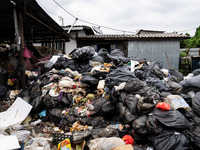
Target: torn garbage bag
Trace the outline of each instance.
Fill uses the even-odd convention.
[[[133,77],[134,79],[134,76],[131,71],[126,69],[127,68],[120,67],[116,69],[109,73],[105,79],[105,81],[106,85],[110,88],[115,87],[113,86],[118,85],[123,82],[126,82],[132,79]]]
[[[119,65],[121,63],[128,63],[131,59],[124,56],[124,52],[122,50],[118,49],[115,49],[111,51],[110,54],[107,54],[108,58],[113,61],[114,61],[116,65]]]
[[[145,115],[141,115],[143,116],[139,116],[132,124],[132,126],[136,131],[137,132],[141,134],[146,134],[147,132],[146,124],[147,116]]]
[[[175,76],[178,82],[182,81],[183,79],[183,74],[182,73],[177,71],[178,70],[172,69],[170,69],[169,72],[172,76]]]
[[[125,101],[126,105],[131,113],[134,114],[138,113],[137,112],[137,106],[138,100],[134,95],[130,94],[128,96],[127,94]]]
[[[126,123],[130,123],[134,121],[137,117],[139,115],[135,114],[136,115],[131,114],[131,113],[127,107],[121,102],[118,102],[116,105],[117,109],[118,108],[120,115],[120,116],[124,121]]]
[[[146,82],[142,81],[141,81],[137,78],[133,78],[127,82],[124,88],[124,90],[128,92],[135,91],[135,92],[143,88],[143,87],[147,85]]]
[[[106,55],[110,53],[106,50],[108,49],[102,48],[98,51],[98,55],[102,57],[104,62],[107,63],[111,61],[109,59],[108,56]]]
[[[83,142],[87,137],[91,135],[91,131],[87,130],[83,131],[74,131],[72,134],[73,142],[76,144]]]
[[[148,133],[152,133],[158,135],[156,134],[161,134],[163,131],[163,125],[162,127],[161,123],[159,123],[156,119],[152,114],[153,113],[149,114],[148,119],[147,117],[146,124]]]
[[[158,150],[191,150],[190,146],[190,142],[188,138],[185,135],[178,132],[172,131],[164,131],[163,133],[157,136],[156,137],[154,143],[155,149]]]
[[[164,81],[161,80],[156,78],[151,78],[149,77],[146,81],[149,86],[154,86],[160,91],[166,91],[164,92],[169,91],[169,89]]]
[[[171,128],[180,129],[189,129],[190,127],[189,122],[187,120],[179,111],[175,110],[163,111],[156,108],[153,111],[153,116],[160,122],[164,125]]]
[[[86,76],[85,74],[81,80],[81,82],[85,83],[92,86],[97,86],[99,81],[98,79],[88,74]]]
[[[155,61],[153,62],[151,62],[148,67],[148,75],[151,77],[163,79],[163,72],[161,71],[162,67],[163,66],[161,62]]]

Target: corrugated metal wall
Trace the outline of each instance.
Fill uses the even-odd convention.
[[[169,61],[172,69],[178,69],[179,63],[179,55],[180,43],[177,39],[177,41],[172,41],[168,40],[170,41],[129,41],[128,46],[128,54],[129,58],[131,56],[139,58],[145,58],[149,61],[159,61],[163,62],[163,68],[169,69],[168,68],[168,63],[167,61],[165,52],[167,52]]]

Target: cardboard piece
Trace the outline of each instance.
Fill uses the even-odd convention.
[[[17,137],[18,136],[0,136],[0,149],[3,150],[4,150],[19,149],[20,147]]]
[[[130,144],[126,145],[120,145],[112,149],[113,150],[134,150],[132,145]]]
[[[0,129],[5,129],[12,126],[19,125],[21,124],[28,115],[30,112],[32,108],[32,106],[22,99],[23,98],[18,97],[17,98],[13,104],[7,109],[9,110],[0,113]]]

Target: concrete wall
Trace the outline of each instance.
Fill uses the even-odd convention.
[[[69,54],[70,52],[76,48],[77,48],[77,44],[76,40],[71,40],[68,42],[66,42],[65,54]]]
[[[163,62],[163,68],[169,69],[168,68],[168,64],[165,52],[167,52],[168,58],[172,69],[178,69],[179,63],[179,55],[180,43],[177,39],[177,41],[168,40],[164,41],[164,40],[162,41],[129,41],[128,44],[128,54],[129,58],[131,56],[139,58],[146,58],[148,62],[149,61],[159,61]]]

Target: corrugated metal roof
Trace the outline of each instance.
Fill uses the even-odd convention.
[[[189,36],[173,33],[160,33],[156,34],[141,34],[137,35],[133,34],[110,34],[96,35],[80,36],[76,38],[79,39],[116,39],[114,40],[121,39],[128,39],[126,40],[133,39],[150,39],[154,38],[159,39],[181,39],[190,38]]]
[[[69,39],[71,36],[69,34],[65,33],[61,26],[60,26],[42,9],[35,0],[15,0],[16,4],[16,8],[21,10],[22,12],[23,21],[24,33],[25,40],[38,40],[40,41],[45,40],[52,39],[53,35],[56,39]],[[5,40],[11,40],[11,41],[15,39],[14,19],[13,14],[13,4],[9,1],[11,0],[1,0],[0,4],[0,40],[4,41]],[[43,24],[40,23],[36,20],[37,19],[43,23]],[[45,24],[50,27],[48,29],[44,24]],[[26,15],[29,14],[31,15]]]

